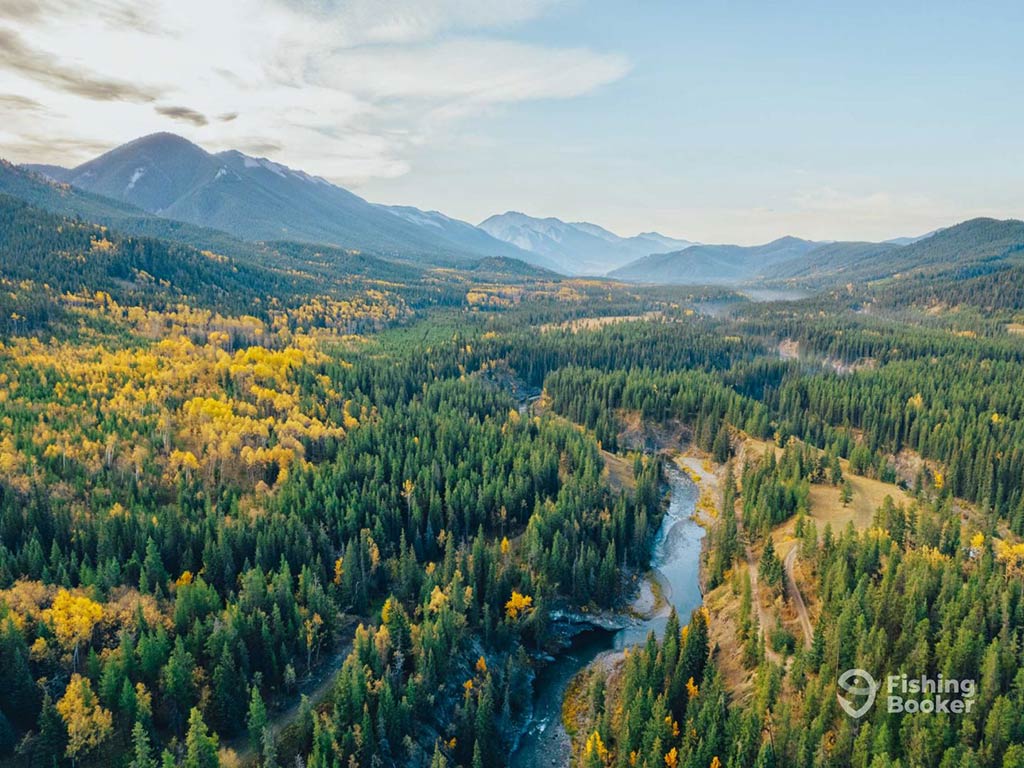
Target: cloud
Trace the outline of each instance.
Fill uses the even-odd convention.
[[[158,106],[154,108],[157,113],[170,118],[190,123],[197,126],[206,126],[209,122],[208,118],[203,114],[187,107],[179,106]]]
[[[86,98],[101,101],[119,101],[152,102],[158,97],[159,91],[123,81],[92,74],[87,69],[64,65],[53,55],[27,45],[16,32],[0,28],[0,67],[54,88]]]
[[[0,94],[0,108],[5,109],[11,109],[36,112],[45,111],[45,107],[36,100],[16,94]]]
[[[156,35],[160,30],[153,13],[144,4],[136,4],[114,0],[5,0],[0,5],[0,18],[29,25],[46,24],[61,15],[72,15],[87,13],[100,20],[109,27],[121,29],[125,28]]]
[[[540,46],[489,39],[457,39],[429,45],[364,47],[333,53],[317,63],[313,78],[320,84],[339,89],[347,88],[375,100],[406,99],[446,105],[455,99],[479,104],[512,103],[536,99],[574,97],[621,78],[630,69],[625,57],[595,53],[586,49],[550,49]]]
[[[250,139],[241,141],[237,147],[238,150],[250,155],[261,156],[273,154],[281,151],[282,147],[279,143],[267,140]]]
[[[85,139],[44,137],[36,138],[26,134],[2,141],[3,154],[21,161],[65,166],[70,167],[78,164],[75,159],[82,160],[94,157],[110,149],[109,143]]]
[[[539,17],[564,0],[281,0],[237,0],[226,4],[203,0],[159,0],[143,5],[125,0],[0,0],[0,92],[20,93],[49,109],[46,121],[0,120],[0,154],[24,151],[36,137],[70,149],[65,165],[86,160],[75,147],[106,142],[106,148],[159,130],[183,130],[188,138],[214,150],[236,148],[260,154],[347,185],[408,174],[412,157],[452,139],[460,124],[531,100],[573,98],[625,76],[630,63],[620,55],[583,48],[511,39],[514,26]]]
[[[413,43],[428,40],[446,32],[500,28],[534,18],[558,4],[558,0],[390,0],[386,5],[376,0],[278,0],[279,4],[301,16],[311,17],[321,24],[328,21],[337,31],[336,43],[347,47],[370,43]]]

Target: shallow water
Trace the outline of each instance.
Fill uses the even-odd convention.
[[[652,629],[660,638],[667,621],[667,614],[633,622],[626,628],[615,632],[596,630],[578,636],[572,646],[541,670],[535,685],[534,718],[510,759],[510,768],[549,768],[569,765],[570,742],[561,722],[561,706],[566,687],[573,677],[601,654],[610,650],[619,650],[644,642]],[[699,562],[704,529],[691,519],[699,497],[699,490],[686,474],[670,466],[667,470],[671,490],[670,503],[653,544],[652,569],[666,600],[675,607],[683,623],[702,601],[699,583]]]

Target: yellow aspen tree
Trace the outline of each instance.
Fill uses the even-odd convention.
[[[73,668],[77,670],[80,645],[90,641],[94,627],[102,616],[102,606],[86,597],[74,595],[62,588],[57,594],[48,613],[58,640],[65,649],[73,654]]]
[[[55,706],[64,721],[68,735],[66,754],[76,765],[79,758],[98,747],[111,735],[113,729],[111,712],[100,705],[88,679],[74,673],[63,696]]]

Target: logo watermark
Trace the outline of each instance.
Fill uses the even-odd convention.
[[[874,704],[878,689],[877,683],[869,673],[862,669],[854,668],[846,671],[840,676],[837,682],[837,688],[841,689],[852,696],[867,697],[859,706],[849,699],[840,694],[837,689],[837,698],[840,705],[849,716],[855,719],[859,719],[867,713]]]
[[[914,714],[919,713],[932,714],[937,713],[962,714],[971,712],[977,690],[976,681],[972,679],[947,678],[942,675],[932,678],[926,676],[910,677],[905,674],[887,676],[885,682],[885,703],[887,712]],[[863,669],[853,668],[842,673],[837,681],[837,700],[844,711],[852,718],[859,719],[868,713],[874,704],[882,685],[869,673]]]

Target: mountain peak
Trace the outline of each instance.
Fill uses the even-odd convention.
[[[247,240],[279,240],[308,242],[451,265],[473,261],[483,257],[517,259],[550,265],[463,222],[409,208],[403,215],[374,204],[326,180],[262,157],[252,157],[234,149],[213,154],[178,134],[161,132],[139,137],[71,170],[39,165],[34,170],[78,188],[158,216],[219,230]]]
[[[143,136],[119,146],[99,157],[114,154],[145,152],[158,156],[172,154],[179,155],[183,153],[199,155],[206,157],[211,156],[202,147],[179,135],[169,132],[157,132]]]
[[[662,253],[686,246],[688,242],[665,237],[654,233],[628,238],[622,237],[598,225],[588,222],[566,222],[554,217],[536,218],[517,211],[508,211],[503,214],[493,215],[477,225],[494,237],[546,258],[558,266],[559,271],[571,274],[603,274],[632,260],[655,252]]]

